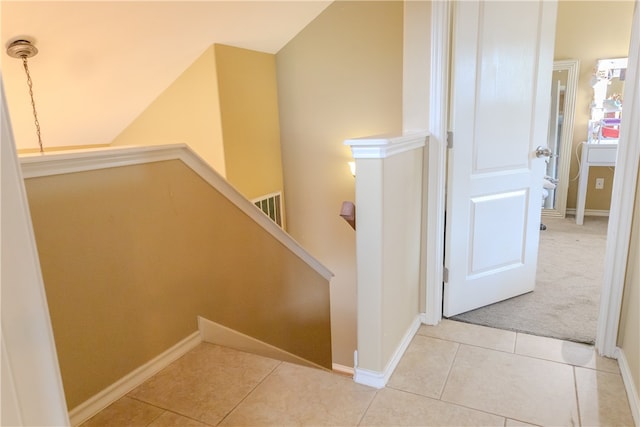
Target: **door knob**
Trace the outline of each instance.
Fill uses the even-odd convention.
[[[538,146],[536,149],[535,153],[537,158],[544,157],[550,157],[551,155],[552,154],[550,149],[546,147]]]

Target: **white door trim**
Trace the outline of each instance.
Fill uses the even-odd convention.
[[[625,276],[628,259],[629,247],[635,198],[630,196],[636,193],[637,178],[640,159],[640,126],[637,120],[630,120],[630,118],[637,118],[640,113],[640,57],[638,53],[640,49],[640,2],[636,1],[631,36],[627,74],[624,93],[625,107],[621,125],[622,131],[619,143],[615,171],[606,247],[604,282],[602,288],[600,309],[596,339],[596,348],[600,354],[610,357],[615,356]]]
[[[429,200],[427,247],[426,276],[425,308],[424,323],[437,324],[442,318],[442,273],[443,258],[442,243],[444,234],[445,196],[446,181],[443,177],[446,169],[446,155],[441,155],[440,146],[432,148],[432,141],[439,141],[442,130],[447,128],[448,103],[448,68],[451,2],[447,0],[432,3],[432,54],[430,100],[430,154],[428,170],[429,176],[429,191],[437,185],[435,192],[442,195]],[[628,142],[640,140],[640,130],[637,123],[630,123],[618,150],[618,162],[615,169],[613,193],[605,259],[605,275],[602,290],[596,345],[597,351],[606,356],[613,357],[615,353],[621,304],[630,238],[631,220],[633,212],[633,198],[622,196],[635,193],[640,150],[640,145]],[[639,13],[638,0],[636,4],[630,49],[628,80],[636,83],[633,90],[626,88],[625,99],[637,99],[640,88],[638,84],[638,52],[640,48]],[[433,156],[431,149],[440,155]]]
[[[46,425],[67,426],[69,422],[64,392],[34,234],[22,173],[17,158],[14,137],[8,112],[2,78],[0,74],[0,123],[1,195],[0,199],[2,220],[0,224],[1,230],[0,246],[2,266],[0,277],[2,283],[1,328],[0,340],[1,376],[0,425]]]
[[[431,22],[431,57],[429,123],[428,164],[425,177],[428,173],[427,202],[427,233],[425,266],[426,300],[424,323],[432,325],[438,324],[442,318],[442,312],[444,257],[444,249],[446,170],[449,76],[449,60],[451,1],[432,1]]]

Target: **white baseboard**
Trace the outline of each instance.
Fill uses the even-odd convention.
[[[620,348],[616,348],[616,356],[627,395],[635,426],[640,426],[640,400],[638,390],[635,384],[634,384],[629,365],[623,350]]]
[[[384,388],[390,377],[390,375],[387,376],[385,372],[380,372],[368,370],[361,368],[354,368],[354,381],[360,384],[380,389]]]
[[[353,377],[354,375],[354,368],[352,367],[347,366],[338,364],[333,362],[332,366],[332,370],[337,373],[344,375]]]
[[[438,320],[428,317],[426,313],[422,313],[418,316],[420,316],[420,322],[423,324],[432,326],[436,326],[441,322],[442,318],[441,316]]]
[[[587,216],[593,216],[608,217],[611,211],[607,210],[606,210],[585,209],[584,215]],[[573,208],[567,208],[566,210],[566,214],[576,215],[575,214],[577,209]]]
[[[384,388],[411,342],[411,341],[421,325],[421,316],[417,315],[414,320],[403,337],[398,347],[382,372],[374,371],[360,368],[356,366],[355,369],[354,382],[380,389]]]
[[[72,426],[76,426],[82,423],[125,395],[164,368],[194,348],[202,342],[200,332],[197,331],[145,364],[136,369],[108,387],[73,409],[69,413],[70,422]]]

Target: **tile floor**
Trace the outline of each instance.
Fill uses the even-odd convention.
[[[556,426],[633,426],[633,420],[616,361],[599,357],[591,346],[445,320],[439,326],[421,326],[385,389],[378,390],[356,384],[348,377],[266,358],[204,343],[86,422],[82,427],[105,426],[293,426],[522,426],[533,425]]]

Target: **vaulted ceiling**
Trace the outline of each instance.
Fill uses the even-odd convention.
[[[215,42],[275,54],[329,5],[332,1],[135,1],[4,1],[0,3],[2,52],[0,62],[3,80],[17,147],[25,149],[38,147],[26,78],[21,59],[10,58],[6,53],[6,46],[16,39],[29,39],[38,49],[40,53],[28,60],[44,147],[108,144],[129,124],[203,52]]]

